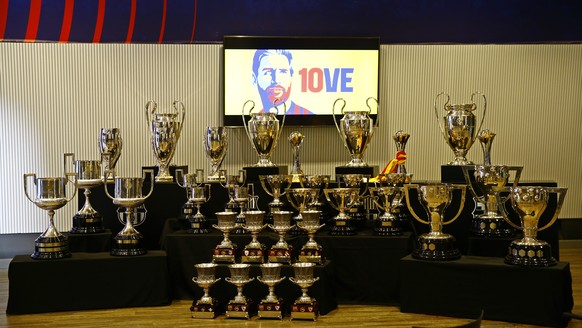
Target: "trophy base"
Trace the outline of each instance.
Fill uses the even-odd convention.
[[[311,320],[315,321],[319,315],[319,304],[317,301],[313,301],[310,303],[294,303],[291,308],[291,319]]]
[[[261,301],[258,306],[258,315],[259,319],[268,318],[272,319],[276,319],[283,320],[283,304],[281,301],[277,302],[271,302]]]
[[[291,264],[292,262],[293,254],[292,247],[290,246],[286,249],[273,248],[269,249],[267,257],[269,263],[276,263]]]
[[[471,234],[478,237],[491,238],[508,238],[514,236],[515,230],[508,225],[503,218],[483,218],[477,217],[472,220]]]
[[[246,246],[242,253],[241,258],[241,263],[257,263],[261,264],[264,263],[265,259],[265,253],[264,248],[246,248]]]
[[[231,301],[228,303],[227,308],[225,314],[227,318],[238,318],[249,319],[257,313],[257,312],[253,303],[248,297],[246,303],[242,303]]]
[[[349,236],[357,234],[357,229],[353,225],[350,219],[339,219],[335,218],[331,220],[331,226],[329,229],[328,234],[334,236]]]
[[[69,245],[68,238],[63,235],[53,237],[49,237],[39,236],[35,241],[35,252],[31,256],[32,259],[47,260],[55,259],[59,259],[71,257],[71,253],[69,250]]]
[[[215,263],[221,263],[232,264],[236,263],[236,248],[234,247],[228,248],[224,248],[218,247],[214,249],[212,258],[212,262]]]
[[[298,262],[303,262],[319,264],[323,264],[325,260],[322,247],[318,247],[320,248],[302,248],[300,251],[298,258]]]
[[[383,236],[399,236],[403,234],[402,228],[400,226],[398,220],[392,219],[377,219],[375,223],[374,231],[374,235]]]
[[[200,217],[190,217],[186,219],[188,219],[190,223],[190,227],[187,231],[187,233],[192,234],[206,234],[210,232],[211,231],[207,228],[208,222],[206,218]]]
[[[143,238],[140,233],[136,235],[118,235],[114,237],[113,244],[110,254],[113,256],[138,256],[147,254],[147,249],[143,245]]]
[[[418,247],[411,253],[414,258],[426,260],[452,260],[459,259],[461,255],[460,251],[457,249],[455,244],[456,240],[452,235],[446,234],[441,234],[433,237],[430,233],[428,234],[424,234],[418,237]]]
[[[364,214],[364,210],[363,205],[358,205],[353,207],[352,207],[348,210],[347,214],[351,217],[354,227],[355,226],[356,230],[361,230],[365,227],[367,219],[366,215]]]
[[[552,255],[551,246],[547,243],[543,241],[536,241],[536,243],[526,242],[522,240],[516,240],[511,242],[508,255],[505,258],[505,263],[519,266],[538,267],[544,267],[553,266],[558,263]]]
[[[216,301],[215,301],[211,304],[202,304],[198,302],[200,301],[196,301],[196,303],[191,306],[190,309],[192,318],[207,319],[214,319],[217,315],[216,310],[218,302]]]
[[[93,214],[76,214],[73,218],[73,224],[71,229],[68,233],[77,234],[87,234],[100,233],[106,231],[103,227],[103,219],[100,213],[95,213]]]

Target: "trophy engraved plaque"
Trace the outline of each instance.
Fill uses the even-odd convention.
[[[252,145],[259,157],[259,162],[254,166],[265,167],[271,167],[276,165],[269,159],[277,145],[281,133],[285,123],[286,113],[286,106],[283,102],[284,107],[283,114],[283,119],[280,126],[277,116],[279,110],[277,106],[278,99],[274,103],[274,108],[278,111],[274,113],[267,111],[252,113],[253,110],[256,104],[251,100],[249,100],[243,104],[242,113],[243,126]],[[247,122],[245,119],[245,108],[247,104],[251,104],[249,111],[250,120]]]
[[[207,157],[211,164],[211,170],[209,175],[207,178],[208,181],[218,181],[220,177],[219,174],[220,168],[226,155],[228,147],[228,132],[227,127],[207,127],[203,144],[204,150]]]
[[[313,274],[315,263],[295,263],[293,265],[295,277],[290,277],[289,280],[301,288],[302,294],[293,304],[291,308],[291,319],[306,319],[315,321],[319,315],[319,303],[316,299],[309,296],[308,293],[308,288],[318,281],[320,277],[314,277]]]
[[[293,214],[291,211],[278,211],[273,213],[273,224],[268,224],[268,227],[274,231],[279,235],[279,239],[268,251],[268,262],[273,263],[284,263],[291,264],[293,257],[293,247],[285,241],[285,233],[290,230],[292,226],[291,223],[291,218]]]
[[[496,134],[487,129],[486,129],[479,131],[478,138],[479,139],[483,152],[483,159],[484,157],[483,164],[486,165],[491,165],[491,149],[492,143]]]
[[[281,211],[286,204],[282,201],[281,201],[280,197],[285,195],[287,191],[291,186],[293,177],[292,175],[259,175],[260,182],[263,189],[269,196],[273,197],[272,201],[268,203],[269,210],[266,215],[266,223],[273,223],[273,218],[272,213],[277,211]]]
[[[236,225],[235,221],[236,219],[237,213],[233,212],[228,212],[219,212],[215,213],[218,223],[212,226],[223,233],[223,239],[220,244],[215,247],[213,251],[213,263],[236,263],[237,259],[237,245],[229,239],[230,232],[235,229]]]
[[[236,286],[237,290],[237,295],[227,304],[226,315],[227,318],[243,318],[250,319],[256,312],[256,305],[251,298],[246,297],[243,293],[243,287],[248,283],[254,280],[256,278],[249,278],[250,264],[230,264],[229,268],[231,276],[225,278],[226,281]]]
[[[241,259],[241,263],[264,263],[265,251],[265,246],[258,241],[257,237],[260,231],[261,231],[268,225],[263,223],[265,211],[247,211],[245,214],[245,222],[242,226],[242,228],[250,232],[252,237],[251,242],[245,246],[242,252]]]
[[[204,295],[198,300],[193,302],[192,306],[190,307],[192,318],[214,319],[217,316],[216,309],[219,302],[209,294],[209,290],[212,285],[222,279],[220,278],[215,278],[215,270],[217,265],[213,263],[202,263],[194,265],[199,276],[192,278],[192,281],[203,289]]]
[[[303,220],[298,223],[299,227],[307,232],[309,239],[299,252],[298,262],[306,262],[318,264],[322,264],[325,262],[325,258],[322,246],[321,246],[316,242],[314,237],[316,232],[326,224],[319,224],[320,211],[316,210],[307,210],[302,212]]]
[[[359,195],[359,188],[331,188],[329,189],[324,189],[325,196],[330,206],[339,212],[330,222],[331,226],[329,232],[330,235],[355,235],[357,232],[353,218],[345,212],[353,205],[355,200]]]
[[[201,206],[207,202],[208,202],[211,196],[211,185],[202,183],[204,176],[204,171],[201,169],[197,169],[195,173],[184,174],[182,169],[176,169],[176,180],[178,185],[186,190],[187,198],[187,202],[182,207],[182,216],[190,222],[190,227],[187,231],[188,233],[199,234],[209,233],[207,218],[201,213]],[[195,209],[196,213],[192,213]]]
[[[258,315],[259,319],[266,318],[270,318],[283,319],[283,300],[278,297],[275,293],[275,286],[287,277],[281,277],[281,272],[282,264],[278,263],[266,263],[260,265],[262,276],[257,277],[257,280],[266,285],[267,285],[269,291],[267,296],[263,299],[261,301],[258,306]]]
[[[115,172],[117,162],[121,154],[122,146],[123,145],[120,130],[119,128],[100,128],[100,135],[98,141],[98,145],[102,161],[102,164],[104,171],[111,171]]]
[[[289,136],[289,141],[291,145],[293,159],[291,171],[291,175],[293,175],[293,182],[299,182],[299,175],[304,174],[301,168],[299,152],[302,143],[304,139],[304,135],[297,131],[293,131]]]
[[[372,110],[369,104],[370,99],[377,102],[376,98],[370,97],[366,100],[367,110],[344,110],[346,106],[346,101],[341,98],[336,99],[332,109],[334,122],[337,130],[345,146],[348,150],[352,158],[345,166],[352,167],[366,167],[369,165],[361,159],[368,145],[372,138],[374,131],[374,126],[372,118],[369,115]],[[340,111],[343,116],[338,123],[336,119],[336,103],[342,102]]]

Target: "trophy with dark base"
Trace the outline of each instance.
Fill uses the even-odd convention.
[[[368,167],[368,165],[362,158],[367,146],[371,140],[374,132],[374,125],[373,120],[369,115],[372,110],[369,104],[370,100],[378,101],[371,96],[366,101],[367,110],[344,110],[346,106],[346,101],[339,97],[334,103],[332,108],[333,118],[338,132],[345,146],[348,150],[352,158],[345,166],[350,167]],[[343,102],[340,111],[343,116],[338,123],[336,119],[336,103]]]
[[[293,265],[295,277],[290,277],[289,280],[301,288],[302,294],[293,304],[291,308],[291,319],[306,319],[315,321],[319,315],[319,302],[308,295],[308,288],[318,281],[320,277],[313,277],[313,273],[315,265],[314,263],[295,263]]]
[[[194,302],[190,308],[191,312],[192,318],[213,319],[215,318],[217,314],[216,309],[218,304],[217,300],[210,296],[209,291],[210,287],[222,278],[215,278],[215,270],[217,265],[213,263],[202,263],[194,265],[199,275],[191,280],[203,289],[204,295],[198,300]]]
[[[243,287],[248,283],[254,280],[256,278],[249,278],[250,264],[230,264],[229,268],[231,276],[225,278],[226,281],[236,286],[237,290],[237,295],[227,304],[226,315],[227,318],[241,318],[250,319],[257,312],[256,305],[251,298],[246,297],[243,293]]]
[[[298,262],[305,262],[318,264],[322,264],[325,262],[325,258],[322,246],[317,243],[314,238],[317,231],[322,228],[325,224],[319,224],[320,211],[313,210],[302,211],[303,221],[299,222],[299,227],[307,232],[309,239],[306,243],[300,250],[298,258]]]
[[[241,263],[264,263],[265,253],[266,247],[258,241],[257,237],[260,231],[261,231],[268,225],[263,223],[265,211],[247,211],[245,214],[245,223],[241,227],[251,233],[252,239],[250,243],[245,246],[242,252],[241,259]]]
[[[361,174],[345,174],[341,176],[341,178],[347,188],[353,188],[358,190],[358,194],[353,194],[352,197],[351,206],[347,209],[347,214],[352,217],[356,226],[358,230],[364,226],[367,219],[366,212],[364,204],[366,195],[368,192],[368,181],[370,177],[369,175]]]
[[[386,174],[380,174],[378,181],[380,187],[388,187],[393,188],[394,195],[390,204],[384,204],[388,206],[386,210],[389,214],[389,223],[386,223],[382,220],[376,221],[374,232],[378,235],[393,235],[394,232],[398,235],[402,233],[409,224],[409,216],[404,209],[404,192],[403,187],[405,183],[410,183],[413,175],[406,173],[388,173]],[[403,169],[404,172],[404,165],[398,167]]]
[[[268,227],[274,231],[279,235],[279,240],[269,249],[267,258],[269,263],[284,263],[291,264],[293,257],[293,247],[285,241],[285,233],[290,230],[292,226],[291,223],[291,218],[293,214],[291,211],[280,211],[273,213],[273,224],[268,224]]]
[[[324,189],[324,193],[327,200],[330,205],[339,212],[337,215],[330,220],[331,228],[330,226],[329,234],[338,236],[343,235],[354,235],[358,232],[352,217],[345,212],[352,206],[354,201],[359,195],[359,188],[331,188],[329,189]]]
[[[215,213],[218,223],[212,226],[223,233],[223,239],[220,244],[215,247],[213,251],[212,259],[213,263],[236,263],[237,257],[237,245],[229,239],[230,232],[235,229],[236,225],[235,221],[236,219],[237,213],[233,212],[218,212]]]
[[[329,183],[331,178],[329,175],[299,175],[299,181],[302,188],[311,188],[313,193],[312,200],[309,204],[308,209],[321,211],[320,222],[325,222],[326,213],[324,213],[324,203],[321,198],[322,193],[323,189],[328,188]]]
[[[397,236],[402,235],[402,230],[395,216],[391,213],[397,193],[397,187],[386,186],[382,187],[371,187],[369,188],[374,204],[384,212],[376,218],[374,226],[374,234],[384,236]]]
[[[422,234],[418,238],[417,246],[412,255],[414,258],[426,260],[452,260],[460,258],[461,254],[459,250],[456,246],[456,239],[451,235],[443,232],[443,226],[451,223],[455,221],[461,213],[464,205],[466,192],[466,186],[440,183],[422,185],[416,184],[405,185],[404,187],[408,209],[413,217],[420,222],[430,226],[430,232]],[[452,200],[454,189],[461,189],[461,197],[459,210],[454,217],[447,221],[443,220],[445,210]],[[414,212],[409,195],[409,189],[416,189],[418,193],[418,200],[425,208],[430,217],[429,221],[422,219]]]
[[[284,314],[283,311],[283,300],[278,297],[275,293],[275,286],[287,277],[281,277],[281,273],[282,263],[266,263],[260,265],[262,274],[262,276],[257,277],[257,280],[266,285],[267,285],[269,292],[267,296],[263,299],[261,301],[258,306],[258,315],[259,319],[267,318],[282,319]]]
[[[288,139],[291,145],[293,157],[291,172],[291,175],[293,175],[293,182],[299,182],[300,176],[304,174],[301,168],[299,152],[301,145],[304,139],[304,135],[297,131],[295,131],[290,134]]]
[[[292,175],[260,175],[259,178],[261,185],[263,189],[269,196],[274,197],[272,201],[267,204],[269,209],[266,214],[265,221],[267,223],[273,223],[273,218],[272,213],[283,210],[283,208],[286,204],[280,200],[280,197],[285,195],[287,191],[290,187],[292,183],[293,177]]]
[[[209,233],[207,218],[201,213],[201,206],[207,202],[208,202],[211,196],[211,188],[210,184],[203,185],[204,173],[203,169],[197,169],[195,173],[184,174],[182,169],[176,169],[176,180],[178,185],[186,190],[187,198],[187,202],[182,207],[182,217],[190,222],[190,227],[187,231],[188,233],[197,234],[202,234]]]

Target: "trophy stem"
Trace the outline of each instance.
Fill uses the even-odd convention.
[[[84,190],[85,200],[84,205],[80,211],[80,213],[87,214],[92,214],[96,213],[96,212],[91,205],[89,196],[91,193],[91,192],[89,188],[85,188]]]
[[[60,235],[54,224],[54,216],[55,212],[54,210],[50,210],[48,211],[49,219],[49,225],[44,234],[42,234],[46,237],[55,237],[59,235]]]
[[[523,220],[523,227],[524,241],[537,241],[538,223],[538,219],[536,216],[528,215],[524,215]]]
[[[431,229],[431,233],[441,233],[442,231],[443,226],[440,213],[436,212],[431,212],[431,220],[430,225]]]

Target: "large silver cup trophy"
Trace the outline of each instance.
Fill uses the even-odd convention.
[[[237,213],[233,212],[226,212],[219,212],[215,213],[218,222],[212,226],[223,233],[223,240],[214,249],[212,258],[214,263],[235,263],[237,259],[237,245],[229,239],[230,234],[236,227],[235,219],[236,220]]]
[[[252,237],[251,241],[244,247],[241,257],[241,263],[264,263],[265,253],[265,246],[259,242],[257,238],[259,233],[268,225],[263,223],[265,212],[258,210],[254,210],[252,211],[247,211],[245,214],[245,222],[242,226],[242,228],[250,232]]]
[[[161,183],[170,183],[174,181],[169,171],[169,167],[176,150],[178,140],[179,140],[184,121],[185,113],[184,105],[179,101],[175,101],[171,104],[175,113],[157,113],[157,103],[149,100],[146,104],[146,119],[151,136],[151,143],[155,159],[157,160],[158,172],[155,181]]]
[[[237,295],[227,304],[226,317],[229,318],[244,318],[248,319],[256,313],[256,305],[251,298],[246,297],[243,293],[243,287],[256,278],[249,278],[250,264],[229,264],[230,276],[225,278],[226,281],[236,286],[237,290]]]
[[[204,234],[209,232],[207,218],[201,213],[201,206],[209,201],[211,197],[211,184],[203,184],[204,176],[204,169],[196,169],[195,173],[190,173],[184,174],[182,169],[176,169],[175,173],[177,184],[186,190],[187,198],[187,202],[182,207],[182,216],[190,222],[190,227],[187,231],[188,233],[197,234]]]
[[[314,277],[314,272],[315,264],[307,262],[299,262],[292,265],[294,269],[294,277],[290,277],[289,280],[301,288],[302,294],[293,304],[291,308],[291,319],[303,319],[316,320],[319,314],[319,303],[316,299],[309,296],[308,293],[308,288],[318,281],[320,277]]]
[[[218,181],[220,178],[219,171],[227,152],[228,146],[228,132],[227,127],[207,127],[203,144],[205,153],[211,164],[211,170],[209,175],[207,178],[208,181]]]
[[[115,236],[111,251],[111,255],[118,256],[135,256],[147,254],[147,250],[143,242],[143,235],[134,227],[144,222],[138,220],[138,213],[135,208],[143,205],[147,199],[151,196],[154,186],[154,174],[153,170],[145,169],[142,177],[115,177],[114,172],[109,170],[105,172],[106,177],[111,176],[115,182],[114,195],[110,195],[106,184],[104,189],[107,196],[112,200],[114,205],[125,208],[125,212],[120,214],[119,218],[124,226],[122,230]],[[148,173],[150,176],[150,191],[144,196],[142,192],[144,182]]]
[[[512,241],[509,247],[508,255],[505,258],[505,263],[522,266],[541,267],[552,266],[558,263],[552,255],[551,247],[547,242],[537,239],[537,233],[550,227],[557,219],[562,207],[567,190],[567,188],[534,186],[521,186],[519,187],[512,187],[510,194],[511,203],[513,207],[519,215],[521,224],[517,225],[506,217],[507,222],[515,228],[523,231],[523,238]],[[549,221],[544,225],[539,227],[540,216],[545,210],[550,200],[550,195],[555,193],[557,196],[557,204],[555,212]]]
[[[336,99],[332,109],[334,121],[338,132],[345,146],[348,150],[352,158],[345,166],[350,167],[366,167],[369,165],[361,159],[367,147],[372,138],[374,131],[374,123],[372,119],[369,115],[372,109],[368,101],[373,100],[377,102],[376,98],[370,97],[366,101],[367,110],[344,110],[346,106],[346,101],[341,98]],[[342,103],[340,112],[343,116],[338,123],[336,119],[336,104],[340,102]]]
[[[121,136],[120,128],[100,128],[100,134],[98,140],[98,146],[100,153],[102,162],[103,170],[106,171],[115,171],[117,163],[120,157],[123,144]]]
[[[195,265],[198,276],[193,278],[191,280],[203,289],[203,296],[198,300],[193,302],[192,306],[190,307],[192,318],[197,318],[212,319],[216,317],[216,308],[219,302],[209,294],[210,287],[222,278],[215,278],[215,272],[217,265],[213,263],[201,263]]]
[[[292,227],[291,222],[291,218],[293,214],[291,211],[278,211],[273,213],[273,224],[268,224],[268,227],[274,231],[279,235],[279,240],[269,249],[267,258],[269,263],[286,263],[290,264],[292,262],[293,254],[293,247],[285,241],[285,235]]]
[[[281,273],[282,263],[266,263],[260,265],[262,276],[258,276],[257,280],[266,285],[267,285],[269,292],[267,296],[263,299],[261,301],[258,306],[258,318],[270,318],[283,319],[283,300],[278,297],[275,293],[275,286],[287,277],[281,277]]]
[[[486,113],[487,108],[485,95],[479,92],[474,92],[471,96],[471,103],[457,104],[450,104],[450,97],[447,93],[441,92],[436,97],[434,103],[434,109],[438,124],[444,139],[455,154],[455,159],[447,164],[450,165],[468,165],[473,163],[466,158],[467,153],[473,144],[477,136],[477,131],[481,129]],[[483,99],[483,109],[480,122],[473,112],[478,108],[475,102],[475,96],[481,96]],[[447,98],[442,108],[447,112],[444,116],[440,116],[437,101],[442,95]]]
[[[281,133],[285,123],[286,113],[286,106],[283,102],[284,107],[283,112],[283,119],[281,125],[276,117],[279,110],[277,106],[277,101],[275,101],[274,106],[277,112],[261,111],[253,113],[253,110],[256,104],[251,100],[249,100],[243,104],[242,115],[243,124],[248,137],[259,157],[259,162],[254,166],[263,167],[271,167],[276,165],[269,159],[277,145]],[[251,106],[247,114],[252,118],[247,122],[245,118],[245,109],[248,103]]]

